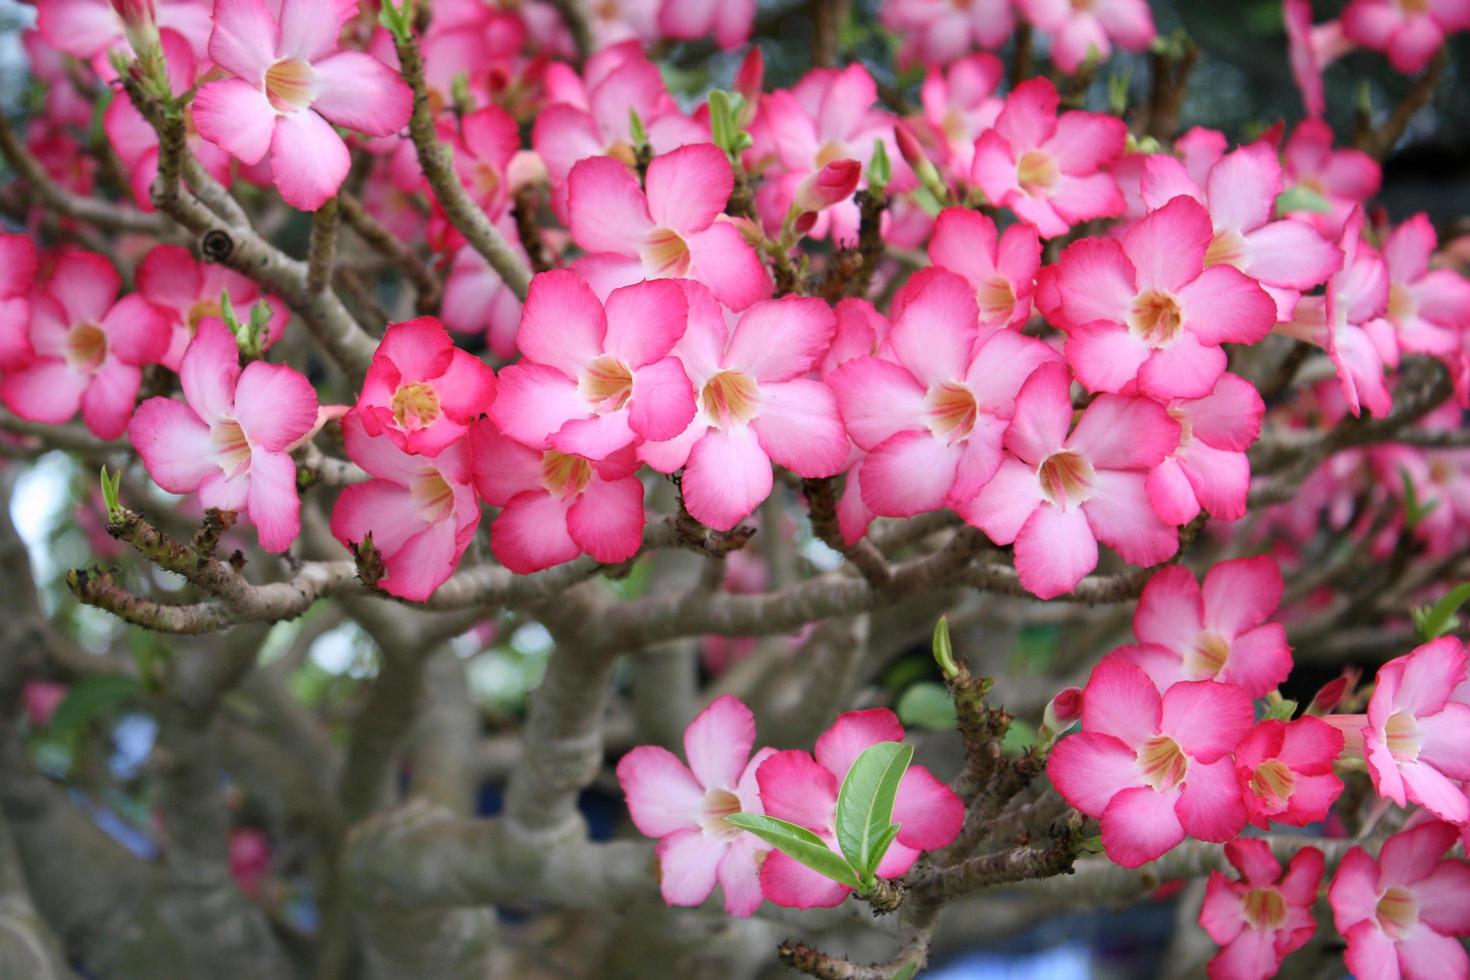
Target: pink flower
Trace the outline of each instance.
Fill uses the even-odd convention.
[[[1464,0],[1352,0],[1342,14],[1342,27],[1347,38],[1358,45],[1385,53],[1395,69],[1405,74],[1417,73],[1425,67],[1444,42],[1446,35],[1470,27],[1470,3]]]
[[[977,47],[995,50],[1003,46],[1014,30],[1013,0],[890,0],[881,7],[882,24],[904,41],[899,53],[899,66],[904,67],[916,64],[928,66],[944,65],[966,56]]]
[[[32,421],[58,425],[70,419],[80,410],[86,426],[101,439],[116,439],[126,430],[142,379],[141,366],[159,361],[168,343],[168,321],[164,312],[136,294],[114,301],[121,279],[103,256],[71,250],[57,260],[48,284],[32,297],[28,340],[33,359],[24,358],[25,349],[13,335],[4,343],[9,370],[0,380],[0,398],[14,414]]]
[[[230,829],[228,840],[228,858],[231,875],[242,892],[253,898],[259,898],[271,865],[271,848],[268,838],[260,829],[249,827],[239,827]]]
[[[173,325],[169,347],[159,360],[170,370],[179,371],[183,355],[203,318],[222,317],[222,299],[227,294],[234,312],[242,322],[248,323],[255,303],[263,298],[273,311],[267,326],[264,347],[268,348],[283,335],[290,311],[274,296],[262,297],[256,284],[245,276],[218,264],[197,262],[187,249],[172,245],[160,245],[153,248],[136,269],[135,278],[138,292],[156,306],[172,313]]]
[[[1171,400],[1166,409],[1182,428],[1178,449],[1148,474],[1147,491],[1155,510],[1167,523],[1183,525],[1194,519],[1202,509],[1223,520],[1236,520],[1246,515],[1250,481],[1250,466],[1246,451],[1258,436],[1265,406],[1255,386],[1231,373],[1222,374],[1212,393],[1202,398]]]
[[[1419,803],[1440,818],[1460,825],[1470,824],[1470,804],[1463,789],[1454,781],[1470,779],[1470,705],[1449,700],[1456,686],[1465,680],[1467,656],[1458,638],[1443,636],[1387,663],[1378,671],[1376,688],[1369,703],[1362,741],[1370,775],[1379,795],[1400,805]]]
[[[1058,116],[1059,95],[1050,81],[1038,77],[1022,83],[1011,92],[993,128],[982,133],[976,143],[971,178],[993,205],[1007,207],[1045,238],[1057,237],[1083,221],[1122,214],[1125,202],[1113,178],[1103,170],[1124,153],[1127,131],[1122,119],[1074,110]]]
[[[262,549],[283,553],[300,532],[296,469],[288,452],[314,429],[318,416],[317,394],[307,378],[288,367],[254,360],[241,371],[236,341],[220,319],[203,319],[180,364],[180,380],[187,404],[169,398],[153,397],[139,406],[126,430],[154,481],[168,492],[182,494],[198,491],[202,506],[228,511],[247,511],[257,529]]]
[[[1103,62],[1110,56],[1113,42],[1128,51],[1140,52],[1146,50],[1155,38],[1155,28],[1147,0],[1091,0],[1083,5],[1068,0],[1015,0],[1022,14],[1039,30],[1053,35],[1051,58],[1064,73],[1074,73],[1092,56]]]
[[[644,489],[636,474],[638,463],[631,445],[595,460],[550,449],[532,449],[500,433],[490,421],[484,419],[470,427],[470,440],[475,486],[487,503],[502,508],[491,529],[491,548],[502,565],[520,575],[574,559],[584,553],[611,565],[631,558],[639,551],[645,520],[643,504]]]
[[[312,212],[337,192],[351,165],[346,145],[332,127],[338,125],[374,136],[386,136],[407,124],[412,105],[411,91],[386,65],[362,51],[335,51],[343,24],[359,10],[356,0],[283,0],[274,16],[263,0],[216,0],[208,52],[217,65],[234,76],[202,85],[192,103],[199,133],[248,165],[257,164],[269,154],[273,182],[288,204]]]
[[[1051,598],[1071,590],[1097,563],[1097,542],[1105,542],[1133,564],[1149,565],[1168,559],[1177,549],[1177,532],[1157,516],[1147,500],[1145,471],[1161,462],[1178,444],[1179,427],[1155,401],[1102,394],[1089,405],[1073,428],[1068,373],[1062,364],[1039,367],[1021,388],[1004,442],[1009,453],[994,476],[971,502],[957,509],[963,517],[999,544],[1015,544],[1015,563],[1022,587],[1041,598]]]
[[[454,253],[446,279],[440,313],[443,322],[456,333],[485,335],[487,348],[498,358],[509,359],[515,354],[515,338],[523,307],[516,295],[473,247],[466,244]],[[513,216],[507,211],[495,223],[513,251],[529,265],[529,260],[520,241]]]
[[[705,284],[724,305],[739,310],[771,295],[771,282],[758,256],[732,223],[719,219],[733,188],[733,173],[723,152],[710,144],[694,144],[657,157],[648,165],[646,196],[635,175],[619,162],[602,156],[578,162],[568,179],[572,239],[589,254],[575,265],[601,298],[615,289],[648,278],[687,277]]]
[[[1338,245],[1344,256],[1343,267],[1330,278],[1324,294],[1304,297],[1298,302],[1291,320],[1276,327],[1278,332],[1324,348],[1336,368],[1341,388],[1352,414],[1357,415],[1365,408],[1379,418],[1391,411],[1392,397],[1385,382],[1383,358],[1365,327],[1386,310],[1389,297],[1388,271],[1379,253],[1361,239],[1363,216],[1357,209],[1346,219]]]
[[[111,68],[106,63],[105,53],[115,48],[124,48],[127,37],[125,19],[110,0],[40,0],[36,4],[38,30],[50,45],[58,50],[84,60],[96,60],[99,67]],[[155,23],[165,37],[171,33],[186,40],[194,53],[203,54],[210,27],[210,5],[199,0],[155,0]]]
[[[1205,265],[1213,234],[1209,214],[1197,201],[1181,195],[1146,216],[1119,239],[1085,239],[1068,246],[1057,265],[1057,281],[1068,362],[1088,390],[1114,392],[1136,387],[1153,398],[1196,398],[1211,393],[1228,363],[1222,343],[1254,344],[1270,332],[1276,320],[1275,304],[1254,281],[1230,265]]]
[[[658,25],[660,33],[667,37],[684,40],[702,40],[712,37],[719,48],[727,50],[740,46],[749,38],[754,22],[756,7],[755,0],[663,0],[659,8]]]
[[[1320,119],[1324,115],[1326,106],[1321,72],[1327,65],[1352,49],[1354,44],[1345,38],[1341,21],[1333,20],[1313,26],[1311,0],[1283,0],[1283,15],[1288,41],[1290,62],[1294,80],[1301,94],[1307,117]]]
[[[905,733],[896,715],[885,707],[842,714],[816,742],[813,754],[792,750],[775,753],[761,764],[756,775],[767,814],[808,828],[836,850],[835,811],[839,789],[849,769],[863,751],[881,742],[902,742]],[[875,872],[879,878],[895,878],[908,870],[922,852],[945,848],[957,836],[964,818],[964,804],[923,766],[911,765],[900,782],[893,810],[893,821],[901,826],[897,836]],[[770,852],[760,868],[761,891],[776,904],[796,908],[831,907],[840,904],[851,890],[777,851]]]
[[[1388,237],[1382,249],[1390,282],[1384,319],[1392,327],[1396,345],[1406,351],[1445,356],[1458,350],[1463,332],[1470,328],[1470,282],[1452,268],[1429,268],[1437,244],[1436,233],[1426,214],[1420,213],[1399,225]]]
[[[1266,840],[1240,838],[1225,844],[1225,856],[1241,876],[1237,881],[1212,870],[1199,916],[1200,924],[1223,949],[1207,964],[1210,980],[1265,980],[1276,975],[1285,956],[1306,944],[1317,930],[1312,910],[1325,866],[1324,854],[1316,848],[1306,847],[1295,853],[1284,875]]]
[[[698,285],[689,285],[689,329],[674,350],[698,394],[698,411],[686,430],[667,442],[645,442],[638,448],[640,458],[665,474],[683,468],[682,493],[688,512],[708,527],[728,531],[771,493],[773,461],[806,478],[834,476],[847,460],[848,441],[832,391],[824,383],[804,377],[824,356],[836,326],[831,307],[817,298],[789,296],[756,304],[743,313],[731,331],[715,299]]]
[[[490,412],[501,432],[527,445],[599,460],[640,440],[668,440],[683,432],[695,415],[694,390],[678,358],[669,354],[685,332],[689,313],[684,291],[675,281],[653,280],[613,290],[604,305],[577,275],[565,270],[542,273],[533,280],[517,337],[523,360],[501,371],[499,395]]]
[[[1239,833],[1247,817],[1229,755],[1252,726],[1251,699],[1235,685],[1206,682],[1185,682],[1173,685],[1162,696],[1143,670],[1117,658],[1107,658],[1095,668],[1084,691],[1081,732],[1062,739],[1052,750],[1046,769],[1053,786],[1072,806],[1101,822],[1102,843],[1109,858],[1126,867],[1137,867],[1162,855],[1188,836],[1223,843]]]
[[[1333,764],[1344,749],[1345,737],[1337,728],[1315,717],[1302,717],[1292,721],[1269,720],[1258,723],[1235,749],[1235,769],[1250,822],[1264,830],[1273,822],[1295,826],[1304,826],[1325,819],[1331,807],[1343,790],[1343,784],[1333,772]]]
[[[493,218],[499,216],[508,205],[512,191],[509,171],[512,159],[521,148],[519,127],[515,119],[500,106],[492,104],[465,115],[459,122],[453,165],[460,180],[475,201]]]
[[[370,437],[384,434],[405,453],[434,456],[464,436],[470,422],[486,412],[496,395],[495,373],[476,357],[456,347],[442,324],[434,317],[423,317],[389,326],[375,352],[355,408],[362,428]]]
[[[769,848],[757,838],[727,823],[724,818],[737,812],[764,814],[756,782],[757,769],[775,751],[766,747],[750,757],[755,738],[755,716],[736,698],[726,694],[713,701],[687,727],[683,738],[688,767],[664,747],[649,745],[635,747],[617,764],[617,777],[625,793],[632,821],[642,834],[659,839],[657,853],[661,893],[669,905],[695,906],[704,902],[718,881],[722,888],[727,913],[748,918],[762,902],[759,867]]]
[[[932,264],[962,276],[973,289],[978,306],[981,326],[985,328],[1023,327],[1030,317],[1036,276],[1041,264],[1041,244],[1034,228],[1024,223],[1013,224],[998,236],[993,220],[969,209],[949,208],[939,214],[927,249]]]
[[[1001,466],[1002,444],[1018,391],[1037,367],[1060,360],[1045,342],[1001,330],[980,341],[973,289],[959,277],[937,268],[915,276],[905,288],[907,297],[886,341],[884,357],[859,357],[844,364],[828,377],[850,436],[868,455],[861,463],[863,500],[876,514],[906,516],[967,503]]]
[[[411,455],[398,446],[388,433],[374,436],[367,431],[361,412],[351,411],[341,420],[346,454],[374,479],[344,487],[333,510],[330,527],[334,536],[346,546],[360,548],[369,535],[386,572],[376,585],[387,593],[413,601],[424,601],[452,574],[480,523],[480,509],[472,484],[469,444],[463,439],[444,448],[434,456]]]
[[[1354,847],[1345,855],[1328,892],[1336,927],[1347,941],[1346,966],[1358,980],[1395,980],[1399,977],[1464,977],[1470,973],[1470,959],[1456,937],[1470,935],[1470,864],[1443,856],[1459,839],[1457,828],[1438,822],[1428,822],[1387,838],[1376,861],[1361,847]]]
[[[1286,189],[1303,187],[1323,196],[1329,204],[1328,212],[1294,212],[1288,215],[1310,222],[1328,237],[1337,237],[1351,211],[1375,195],[1381,183],[1381,168],[1369,155],[1357,149],[1333,149],[1334,133],[1323,120],[1309,119],[1300,123],[1287,141],[1283,151]]]
[[[34,244],[28,236],[20,234],[0,234],[0,372],[17,370],[24,367],[34,355],[30,342],[31,294],[39,262],[39,256]]]
[[[1283,589],[1282,577],[1274,558],[1266,555],[1217,563],[1205,575],[1202,589],[1188,569],[1175,565],[1160,570],[1147,582],[1134,613],[1133,628],[1140,643],[1114,652],[1144,669],[1162,692],[1182,681],[1213,680],[1238,686],[1252,698],[1261,697],[1285,680],[1293,664],[1283,625],[1265,622],[1279,605]]]
[[[69,692],[68,685],[54,681],[27,679],[22,686],[22,703],[27,724],[35,729],[43,728],[48,725],[56,710],[66,698]]]
[[[977,53],[956,61],[941,75],[937,68],[930,68],[919,92],[925,120],[943,150],[938,158],[950,179],[957,182],[968,181],[973,161],[975,140],[981,132],[993,126],[1005,102],[994,94],[1004,75],[1004,67],[998,58],[988,53]]]
[[[1170,156],[1148,156],[1141,185],[1142,198],[1150,208],[1161,208],[1178,195],[1191,197],[1208,208],[1213,234],[1204,258],[1205,266],[1231,265],[1263,285],[1276,301],[1279,319],[1288,319],[1301,292],[1321,284],[1342,266],[1342,253],[1308,223],[1292,219],[1272,221],[1274,203],[1282,190],[1282,169],[1273,149],[1266,143],[1255,143],[1227,154],[1210,167],[1203,189],[1189,175],[1183,163]]]

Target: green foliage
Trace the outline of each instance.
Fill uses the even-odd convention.
[[[958,667],[954,659],[952,644],[949,632],[947,617],[941,616],[936,625],[932,639],[933,654],[936,661],[947,679],[952,679],[958,675]]]
[[[835,852],[815,834],[803,827],[774,817],[749,813],[735,813],[724,818],[732,825],[748,831],[799,862],[825,876],[856,890],[863,888],[854,869],[843,856]]]
[[[126,675],[98,675],[82,679],[72,686],[64,699],[57,707],[48,724],[48,734],[57,739],[79,734],[92,722],[112,714],[120,707],[141,693],[143,689],[140,680]]]
[[[1470,583],[1462,583],[1437,602],[1431,607],[1420,607],[1413,610],[1412,617],[1416,631],[1424,643],[1452,633],[1459,628],[1458,609],[1470,599]]]
[[[899,784],[912,759],[913,747],[905,743],[883,742],[869,747],[854,761],[843,782],[837,802],[835,827],[839,845],[862,882],[869,884],[879,863],[897,833],[898,827],[892,823],[892,813]]]
[[[952,700],[943,685],[932,681],[924,681],[908,686],[894,708],[904,726],[943,731],[952,730],[957,726],[957,716]]]

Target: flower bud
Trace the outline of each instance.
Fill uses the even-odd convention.
[[[1044,711],[1043,727],[1054,736],[1058,736],[1068,730],[1080,720],[1083,702],[1083,691],[1073,686],[1060,692],[1049,702]]]
[[[114,9],[121,19],[126,37],[136,56],[141,59],[150,54],[159,51],[161,46],[154,0],[111,0]]]
[[[900,152],[906,162],[916,172],[926,165],[932,165],[919,140],[906,123],[900,121],[895,126],[895,139]]]
[[[1332,714],[1352,692],[1360,675],[1360,671],[1349,667],[1342,675],[1324,685],[1316,694],[1303,713],[1310,716],[1322,716]]]
[[[829,163],[820,170],[810,175],[798,186],[793,207],[802,212],[819,212],[848,199],[855,191],[862,174],[862,167],[855,159],[841,159]]]
[[[738,115],[737,122],[741,128],[747,127],[755,115],[762,92],[764,75],[764,60],[759,46],[753,45],[738,70],[734,82],[734,90],[743,97],[744,103]]]

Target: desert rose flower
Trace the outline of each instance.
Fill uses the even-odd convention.
[[[739,918],[752,915],[762,900],[758,869],[770,848],[754,836],[726,823],[724,818],[737,812],[764,814],[756,781],[757,768],[775,751],[766,747],[750,756],[755,740],[755,718],[749,709],[736,698],[726,695],[717,698],[690,723],[683,736],[687,766],[664,747],[647,745],[634,748],[617,764],[617,777],[626,796],[631,818],[641,833],[659,840],[657,852],[661,894],[669,905],[694,906],[703,903],[717,883],[722,887],[726,912]]]
[[[663,0],[659,8],[657,24],[660,33],[667,37],[684,40],[701,40],[712,37],[719,48],[726,50],[738,47],[748,39],[754,22],[756,7],[755,0]]]
[[[800,212],[819,212],[848,199],[854,192],[862,176],[862,166],[858,161],[850,159],[833,160],[806,177],[797,187],[793,207]]]
[[[968,55],[975,47],[997,49],[1003,46],[1014,30],[1014,14],[1012,0],[891,0],[880,8],[883,24],[903,40],[899,55],[899,65],[943,65]]]
[[[1126,867],[1137,867],[1164,854],[1188,836],[1207,841],[1226,842],[1240,832],[1247,816],[1229,754],[1252,727],[1251,699],[1235,685],[1189,681],[1173,685],[1162,696],[1140,667],[1109,657],[1094,669],[1083,694],[1082,731],[1064,738],[1052,749],[1047,766],[1048,779],[1069,804],[1101,822],[1102,843],[1109,858]]]
[[[970,209],[950,208],[939,213],[927,252],[933,264],[963,277],[974,291],[982,328],[1023,327],[1030,317],[1035,280],[1041,264],[1041,245],[1035,229],[1024,223],[1013,224],[1000,235],[991,219]]]
[[[1395,69],[1405,74],[1413,74],[1423,69],[1442,46],[1448,34],[1470,28],[1470,2],[1464,0],[1352,0],[1341,15],[1343,33],[1349,40],[1363,47],[1383,52]]]
[[[795,750],[775,753],[762,762],[756,774],[766,814],[810,829],[836,850],[835,812],[839,789],[850,768],[863,751],[878,743],[903,741],[904,731],[896,715],[886,708],[844,713],[818,738],[812,754]],[[877,877],[892,878],[905,873],[922,852],[946,847],[959,833],[965,810],[959,798],[922,766],[911,765],[901,780],[893,808],[893,820],[901,829],[876,870]],[[777,851],[770,852],[760,868],[761,891],[777,905],[800,908],[829,907],[840,904],[851,890]]]
[[[110,262],[101,256],[72,250],[60,256],[45,287],[32,297],[28,335],[30,358],[15,338],[7,338],[5,360],[11,367],[0,381],[0,398],[14,414],[32,421],[54,424],[66,422],[80,410],[85,424],[98,438],[115,439],[125,432],[142,381],[141,366],[159,362],[170,340],[167,314],[137,294],[113,301],[122,282]]]
[[[151,40],[160,32],[184,39],[195,54],[202,55],[210,32],[211,14],[209,4],[198,0],[158,0],[146,3],[140,0],[37,0],[37,29],[50,45],[58,50],[84,60],[96,59],[98,68],[107,67],[105,55],[110,50],[130,43],[129,20],[133,23],[132,33],[143,30],[142,40]],[[150,13],[155,29],[150,32],[142,25]]]
[[[1065,0],[1015,0],[1022,14],[1039,30],[1052,35],[1051,58],[1061,70],[1068,73],[1076,72],[1090,57],[1107,60],[1115,43],[1127,51],[1145,51],[1155,38],[1155,28],[1147,0],[1094,0],[1081,4]]]
[[[1302,827],[1324,819],[1343,789],[1342,781],[1333,773],[1333,764],[1344,749],[1345,738],[1341,731],[1316,717],[1302,717],[1292,721],[1268,720],[1258,723],[1235,749],[1234,764],[1250,822],[1265,831],[1272,822]]]
[[[689,307],[682,286],[670,280],[650,280],[611,291],[605,305],[574,272],[559,270],[539,274],[532,282],[516,340],[523,359],[501,371],[499,393],[490,413],[503,433],[527,445],[599,460],[640,440],[669,440],[684,431],[696,413],[693,388],[679,360],[670,353],[686,331]]]
[[[636,475],[638,462],[631,444],[596,460],[551,449],[533,449],[499,432],[491,421],[482,419],[471,427],[470,440],[475,486],[487,503],[502,508],[491,528],[491,548],[503,566],[521,575],[568,561],[584,553],[609,564],[625,561],[637,554],[644,526],[643,485]]]
[[[1292,212],[1288,216],[1309,222],[1330,238],[1338,237],[1350,213],[1377,193],[1381,184],[1382,172],[1379,164],[1363,151],[1351,148],[1335,149],[1333,129],[1321,119],[1307,119],[1300,123],[1286,142],[1282,152],[1285,183],[1287,190],[1300,187],[1322,196],[1330,206],[1326,212],[1310,211]]]
[[[826,353],[835,329],[835,318],[828,304],[816,298],[790,296],[753,305],[729,329],[722,311],[706,289],[693,284],[687,287],[690,311],[688,331],[675,349],[697,393],[698,411],[684,432],[665,442],[645,442],[638,447],[640,459],[665,474],[683,468],[682,493],[689,514],[717,531],[731,529],[771,493],[772,461],[806,478],[834,476],[847,460],[849,442],[832,392],[825,383],[805,377]]]
[[[1308,942],[1317,929],[1312,909],[1325,866],[1324,854],[1316,848],[1306,847],[1294,854],[1284,874],[1267,841],[1242,838],[1225,844],[1225,857],[1240,875],[1238,881],[1212,870],[1199,916],[1200,925],[1222,949],[1210,961],[1207,968],[1210,980],[1265,980],[1276,975],[1285,957]]]
[[[476,357],[454,345],[443,325],[434,317],[425,317],[389,325],[373,357],[355,408],[363,428],[370,436],[384,435],[406,453],[434,456],[464,436],[470,422],[485,413],[496,395],[495,373]]]
[[[1389,277],[1389,292],[1383,319],[1392,329],[1392,344],[1404,351],[1442,356],[1457,352],[1461,343],[1461,336],[1470,325],[1470,281],[1450,267],[1430,268],[1430,262],[1437,246],[1436,233],[1426,214],[1418,213],[1395,228],[1384,243],[1382,253]]]
[[[31,312],[30,296],[39,262],[39,255],[33,242],[27,236],[0,234],[0,371],[15,370],[25,365],[33,355],[29,337]]]
[[[1004,65],[993,55],[983,52],[970,55],[952,64],[941,74],[937,68],[930,68],[920,90],[920,99],[924,112],[924,120],[942,149],[940,157],[948,177],[955,181],[968,181],[973,161],[975,140],[981,132],[993,125],[1005,102],[994,94],[1005,73]],[[894,134],[901,137],[901,129]]]
[[[359,412],[353,410],[341,420],[346,454],[374,478],[343,488],[331,517],[331,532],[343,545],[360,549],[369,536],[386,572],[376,585],[389,594],[415,601],[425,601],[453,572],[480,523],[480,508],[473,488],[468,441],[461,439],[432,456],[408,454],[388,434],[370,435]]]
[[[153,480],[170,493],[199,493],[203,507],[246,512],[257,529],[262,549],[283,553],[300,532],[296,468],[289,451],[314,429],[319,415],[315,389],[305,377],[289,367],[254,360],[241,371],[236,340],[220,319],[204,318],[185,353],[179,371],[186,403],[163,397],[152,398],[139,406],[126,430]]]
[[[1167,413],[1181,425],[1180,443],[1176,450],[1148,474],[1147,491],[1155,511],[1168,523],[1182,525],[1194,519],[1203,510],[1223,520],[1236,520],[1246,515],[1251,474],[1247,450],[1257,439],[1266,406],[1255,386],[1231,373],[1222,374],[1213,391],[1203,398],[1169,400]]]
[[[1293,664],[1283,625],[1265,621],[1277,610],[1284,586],[1275,558],[1263,556],[1219,562],[1206,573],[1201,587],[1187,568],[1176,565],[1159,570],[1143,588],[1132,622],[1139,643],[1114,652],[1144,669],[1162,692],[1180,681],[1214,680],[1239,686],[1252,698],[1261,697],[1285,680]]]
[[[161,358],[161,364],[177,372],[185,352],[203,319],[207,317],[221,318],[223,297],[227,294],[237,316],[246,323],[256,302],[263,299],[272,310],[262,348],[267,349],[282,336],[289,317],[287,306],[274,296],[262,296],[254,281],[220,264],[197,262],[187,249],[173,245],[158,245],[138,265],[135,277],[138,292],[155,305],[172,313],[173,324],[168,348]]]
[[[1147,500],[1146,471],[1161,462],[1179,443],[1179,426],[1157,402],[1107,394],[1094,399],[1073,427],[1069,375],[1064,365],[1050,364],[1037,369],[1021,388],[1004,442],[1008,453],[995,475],[971,501],[957,510],[998,544],[1015,544],[1015,562],[1021,585],[1039,598],[1051,598],[1071,590],[1098,562],[1097,542],[1108,544],[1130,562],[1146,566],[1165,560],[1177,550],[1177,531],[1158,517]]]
[[[334,124],[373,136],[388,136],[408,122],[413,100],[409,88],[386,65],[364,52],[337,50],[339,32],[358,9],[357,0],[282,0],[277,15],[261,0],[216,0],[209,46],[209,57],[232,76],[202,85],[193,101],[194,118],[200,134],[250,166],[270,156],[272,180],[288,204],[312,212],[337,192],[351,165],[347,146],[333,128]]]
[[[657,157],[648,165],[645,194],[633,172],[616,160],[597,156],[576,164],[569,178],[570,227],[575,243],[590,254],[576,262],[576,269],[604,299],[613,289],[650,278],[690,278],[705,284],[723,304],[738,311],[770,295],[772,284],[758,256],[733,224],[720,218],[734,185],[733,173],[723,152],[710,144],[694,144]]]
[[[1041,77],[1024,82],[1011,92],[993,127],[981,134],[976,143],[971,178],[993,205],[1008,207],[1024,221],[1034,226],[1043,239],[1057,237],[1083,221],[1122,214],[1125,202],[1113,177],[1102,171],[1124,153],[1127,131],[1125,124],[1115,117],[1073,110],[1058,116],[1059,96],[1051,82]]]
[[[1467,655],[1459,639],[1442,636],[1380,667],[1361,738],[1370,776],[1379,795],[1402,806],[1417,802],[1443,820],[1462,825],[1470,823],[1470,803],[1458,781],[1470,779],[1470,705],[1450,700],[1451,694],[1466,677]]]
[[[1445,823],[1428,822],[1387,838],[1376,861],[1361,846],[1350,849],[1338,869],[1328,893],[1337,930],[1347,940],[1346,966],[1358,980],[1395,980],[1400,977],[1447,978],[1470,974],[1470,960],[1458,938],[1470,934],[1470,864],[1443,855],[1460,839],[1457,829]]]

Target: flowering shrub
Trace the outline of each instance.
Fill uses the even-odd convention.
[[[1470,242],[1440,215],[1400,213],[1377,200],[1390,158],[1422,124],[1470,2],[1352,0],[1330,21],[1305,0],[1284,0],[1279,36],[1305,112],[1249,135],[1196,125],[1183,94],[1201,49],[1145,0],[890,0],[884,4],[538,0],[38,0],[25,36],[37,111],[0,122],[0,487],[17,502],[0,512],[0,869],[0,975],[466,977],[539,975],[756,976],[774,955],[808,976],[907,980],[996,908],[1027,921],[1147,898],[1187,903],[1214,946],[1171,945],[1169,971],[1238,979],[1344,967],[1360,978],[1470,977],[1470,657],[1459,612],[1470,591]],[[1338,78],[1366,63],[1411,76],[1391,109],[1364,95],[1352,136],[1335,128]],[[766,66],[805,17],[812,64]],[[797,912],[857,903],[897,926]],[[875,950],[868,966],[828,950]]]

